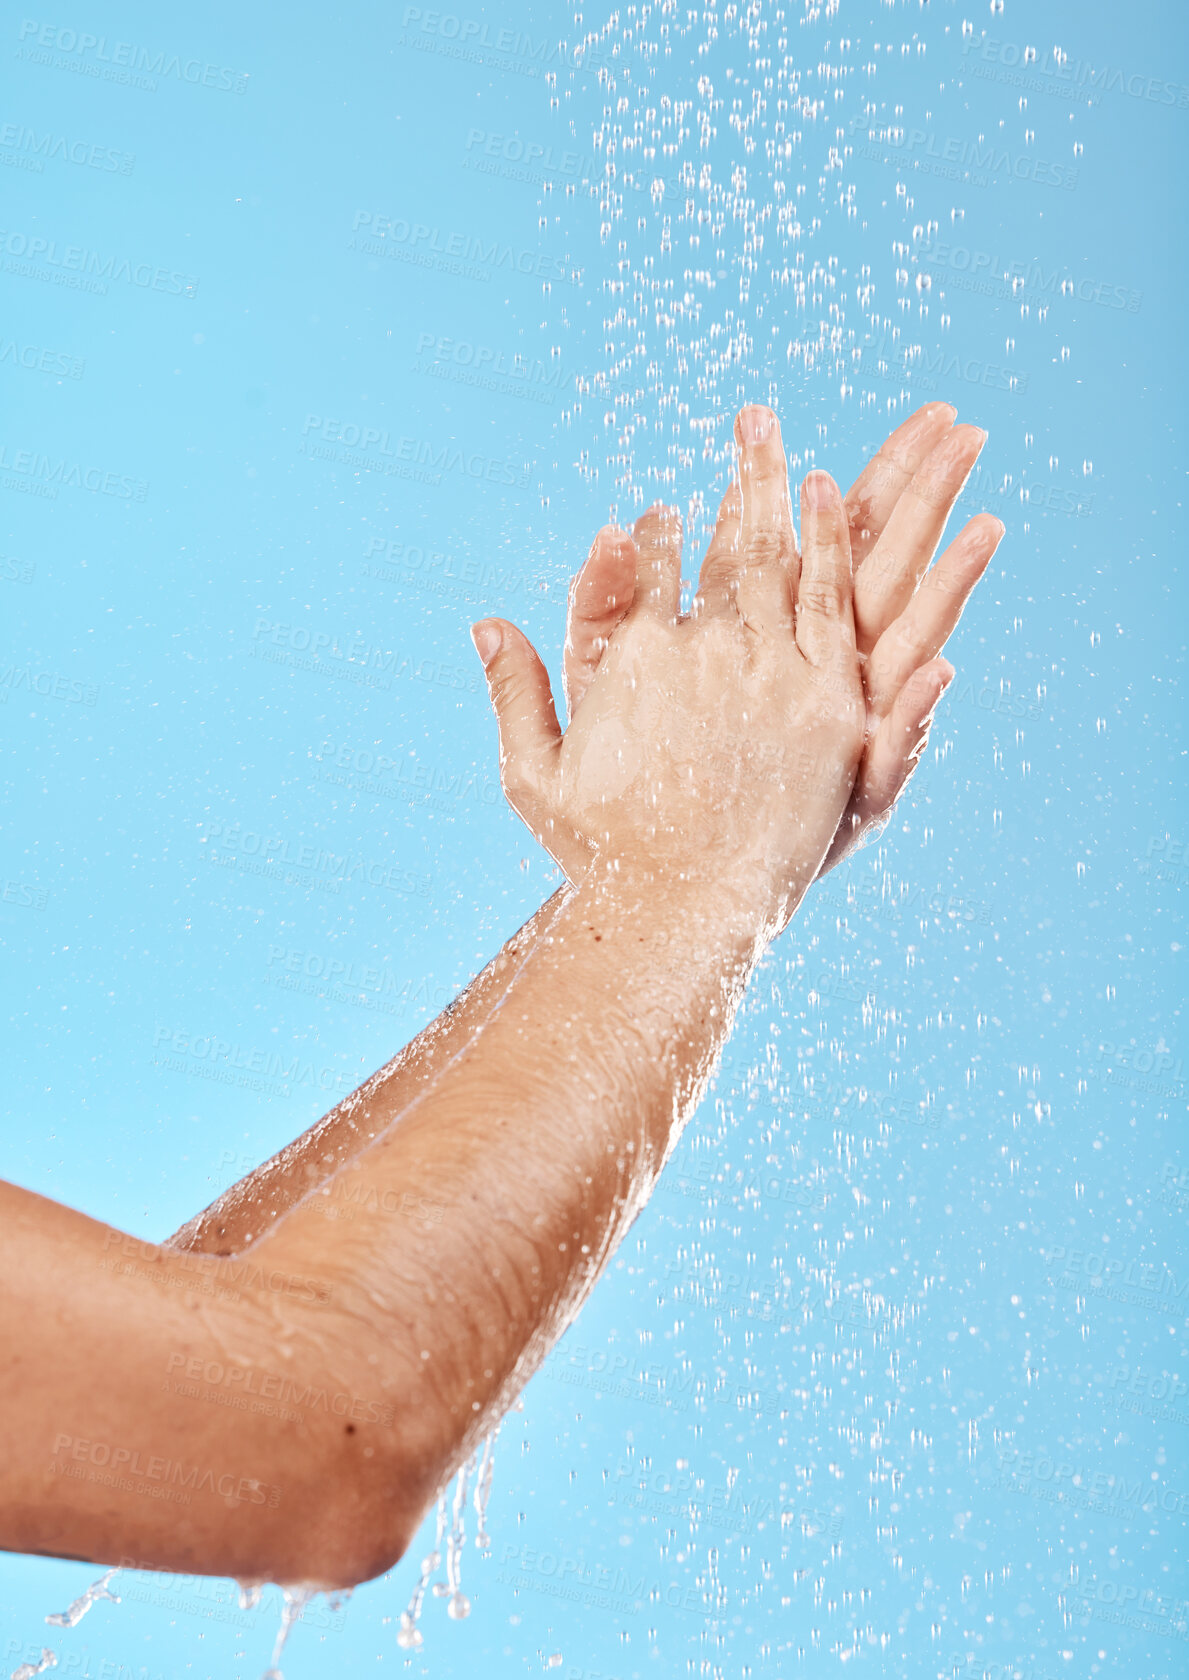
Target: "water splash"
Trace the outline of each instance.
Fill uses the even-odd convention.
[[[25,1662],[11,1672],[11,1680],[33,1680],[33,1677],[57,1666],[58,1659],[54,1652],[48,1648],[43,1648],[40,1659],[36,1664]]]
[[[261,1680],[284,1680],[280,1664],[290,1633],[294,1625],[300,1620],[305,1607],[315,1595],[315,1588],[282,1588],[284,1602],[280,1625],[269,1668],[264,1673]]]
[[[460,1469],[452,1502],[446,1489],[438,1498],[434,1547],[425,1557],[407,1608],[401,1615],[397,1641],[404,1650],[419,1650],[423,1644],[423,1636],[418,1625],[426,1595],[435,1571],[441,1566],[445,1541],[445,1579],[433,1583],[433,1596],[447,1599],[447,1614],[454,1620],[463,1620],[470,1614],[471,1602],[461,1590],[461,1563],[466,1540],[466,1512],[468,1492],[473,1483],[473,1500],[476,1517],[475,1546],[485,1553],[490,1549],[490,1537],[486,1528],[486,1517],[494,1471],[494,1448],[498,1425]]]
[[[474,1498],[476,1522],[475,1547],[485,1553],[490,1549],[490,1536],[486,1528],[486,1515],[494,1474],[494,1449],[499,1427],[499,1423],[484,1442],[475,1483]]]
[[[397,1642],[403,1649],[412,1650],[422,1648],[423,1638],[417,1625],[430,1578],[441,1562],[441,1544],[445,1530],[447,1508],[445,1491],[439,1497],[437,1507],[437,1523],[434,1547],[422,1562],[419,1578],[407,1608],[402,1614],[400,1629],[397,1635]]]
[[[109,1590],[111,1581],[120,1572],[118,1568],[112,1568],[88,1588],[62,1612],[48,1614],[45,1618],[46,1624],[67,1628],[75,1628],[96,1602],[107,1601],[117,1604],[121,1602],[119,1596]],[[30,1670],[30,1674],[41,1670]]]
[[[453,1518],[447,1544],[446,1582],[435,1586],[435,1594],[447,1597],[447,1614],[454,1620],[466,1619],[470,1611],[470,1602],[461,1591],[461,1559],[465,1541],[466,1505],[469,1480],[475,1468],[476,1455],[472,1454],[459,1472],[453,1505]]]

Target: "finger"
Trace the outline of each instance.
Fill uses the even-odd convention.
[[[870,741],[858,773],[849,805],[819,871],[819,877],[840,862],[873,826],[885,820],[913,772],[926,746],[934,709],[954,675],[954,669],[946,659],[937,659],[913,674]]]
[[[633,611],[671,621],[678,616],[680,604],[680,585],[683,530],[679,508],[657,502],[636,521],[633,534],[638,555]]]
[[[801,488],[801,527],[803,543],[800,580],[796,600],[796,641],[802,653],[815,665],[826,664],[839,653],[855,650],[851,601],[852,584],[848,526],[840,493],[830,474],[815,470],[806,476]]]
[[[711,613],[724,610],[730,603],[730,580],[738,563],[737,552],[742,524],[742,497],[737,479],[733,479],[720,504],[715,528],[702,564],[696,610]]]
[[[845,498],[851,538],[852,559],[856,574],[882,532],[900,496],[917,470],[950,429],[956,417],[956,410],[947,403],[930,403],[921,407],[896,428],[864,468]]]
[[[961,425],[954,427],[920,467],[897,502],[882,533],[857,576],[855,592],[855,619],[860,651],[867,652],[906,605],[931,560],[949,513],[987,437],[977,426]]]
[[[857,807],[864,826],[885,816],[903,789],[924,750],[935,706],[954,676],[954,667],[944,658],[936,658],[918,670],[906,682],[870,742],[856,783]]]
[[[486,619],[472,626],[472,636],[486,673],[491,701],[499,729],[501,777],[507,798],[518,808],[517,795],[534,790],[542,782],[561,740],[548,674],[533,646],[519,629],[502,619]]]
[[[571,583],[563,659],[563,681],[569,717],[573,716],[594,675],[610,637],[631,606],[636,586],[637,555],[634,542],[627,532],[608,525],[598,532],[588,558]]]
[[[711,565],[708,553],[699,580],[699,595],[704,598],[711,593],[722,603],[724,590],[729,600],[743,568],[782,567],[795,585],[797,554],[785,456],[777,418],[771,410],[761,405],[748,405],[737,415],[735,431],[739,454],[739,483],[742,507],[739,539],[733,549],[719,552]]]
[[[869,710],[882,719],[911,674],[938,654],[957,625],[969,597],[987,567],[1005,530],[1001,520],[984,512],[970,521],[933,566],[904,610],[880,637],[868,660],[863,678]]]

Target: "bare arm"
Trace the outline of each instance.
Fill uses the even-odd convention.
[[[446,1009],[380,1069],[311,1128],[217,1198],[210,1206],[185,1223],[169,1240],[170,1247],[224,1256],[241,1253],[261,1238],[288,1209],[370,1143],[412,1103],[463,1048],[472,1041],[504,997],[527,951],[549,926],[563,899],[559,891],[504,945],[498,954]]]
[[[972,520],[934,569],[928,569],[947,517],[981,446],[984,434],[969,426],[953,428],[954,410],[944,403],[920,408],[893,432],[853,483],[845,502],[855,579],[856,632],[871,731],[849,808],[822,866],[823,873],[860,842],[868,829],[884,819],[915,768],[943,670],[934,662],[992,554],[1002,527],[986,514]],[[478,1032],[501,1001],[528,947],[546,930],[561,901],[558,893],[537,912],[454,1002],[381,1069],[314,1126],[217,1198],[170,1238],[171,1246],[225,1256],[246,1251],[281,1215],[377,1137]],[[681,529],[676,510],[657,506],[637,521],[633,537],[610,528],[600,532],[570,591],[565,642],[565,687],[572,720],[597,671],[605,647],[639,595],[645,595],[681,557]],[[743,498],[736,483],[725,499],[699,581],[704,602],[728,591],[736,567]],[[590,860],[585,842],[559,843],[556,829],[541,837],[576,882]],[[753,466],[779,448],[779,436],[750,453]],[[790,568],[800,568],[790,516],[786,521]]]
[[[706,889],[618,884],[572,892],[487,1027],[388,1132],[281,1219],[245,1260],[190,1254],[137,1240],[38,1195],[0,1184],[0,1265],[8,1282],[0,1314],[10,1373],[0,1393],[0,1547],[143,1568],[181,1570],[326,1587],[350,1585],[384,1571],[402,1554],[426,1507],[474,1440],[489,1429],[578,1306],[647,1193],[675,1131],[696,1100],[766,927],[761,910]],[[446,1209],[439,1223],[406,1214],[409,1198]],[[349,1225],[324,1217],[337,1204],[356,1210]]]
[[[0,1545],[31,1551],[331,1587],[371,1577],[399,1557],[431,1498],[572,1317],[650,1189],[666,1153],[701,1092],[756,957],[795,910],[833,841],[863,752],[862,706],[843,504],[825,474],[807,480],[796,591],[774,532],[789,492],[770,451],[744,459],[742,529],[729,588],[719,604],[677,619],[678,573],[658,577],[616,632],[578,717],[562,737],[540,660],[517,630],[493,620],[476,628],[500,727],[505,788],[538,837],[581,845],[595,861],[534,944],[486,1025],[391,1124],[278,1219],[245,1261],[144,1244],[34,1194],[0,1188],[0,1261],[12,1286],[0,1305],[0,1326],[13,1350],[14,1379],[0,1389]]]

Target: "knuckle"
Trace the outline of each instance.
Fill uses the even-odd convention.
[[[899,628],[897,639],[902,650],[908,655],[914,658],[927,652],[932,647],[933,639],[925,627],[909,622]]]
[[[785,552],[785,544],[781,533],[774,530],[764,530],[749,533],[743,545],[748,566],[768,566],[779,564]]]
[[[500,766],[501,787],[506,797],[517,806],[528,804],[539,794],[539,782],[532,765],[520,755],[505,755]]]
[[[802,575],[798,596],[798,610],[817,616],[832,616],[840,612],[843,598],[841,589],[836,583],[824,578],[807,579]]]
[[[919,476],[913,483],[912,493],[924,506],[934,513],[947,511],[957,495],[959,486],[956,486],[946,477],[930,473]]]

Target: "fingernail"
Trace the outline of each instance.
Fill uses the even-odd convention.
[[[951,405],[944,403],[930,403],[924,405],[913,414],[905,424],[907,434],[906,441],[915,441],[920,434],[943,424],[951,427],[956,419],[956,409]]]
[[[980,428],[965,424],[952,429],[940,446],[934,460],[936,470],[944,473],[959,465],[971,461],[982,450],[988,434]],[[970,448],[974,443],[973,456]]]
[[[952,681],[955,674],[955,667],[947,660],[940,657],[938,664],[941,677],[941,686],[940,693],[943,693]]]
[[[502,629],[493,621],[481,621],[471,627],[471,635],[478,654],[485,669],[491,664],[502,644]]]
[[[739,416],[740,433],[745,444],[753,446],[761,444],[771,435],[776,423],[775,415],[765,407],[754,405],[742,409]]]
[[[804,480],[804,488],[807,506],[814,511],[823,511],[834,505],[837,495],[837,489],[830,475],[822,470],[816,470],[809,473]]]

